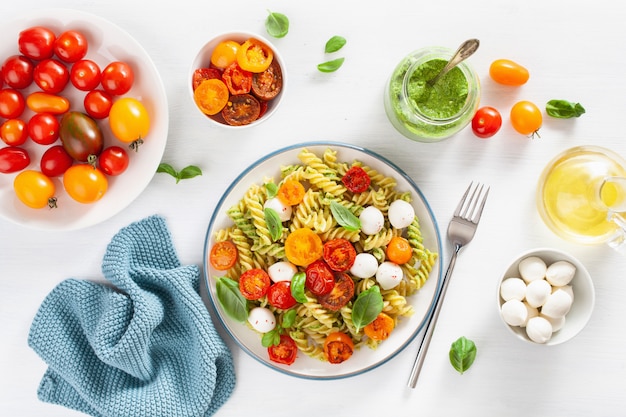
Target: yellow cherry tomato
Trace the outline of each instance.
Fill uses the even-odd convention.
[[[242,69],[254,73],[260,73],[266,70],[272,62],[274,57],[272,49],[264,43],[254,38],[250,38],[242,44],[237,53],[237,62]]]
[[[226,68],[236,61],[237,53],[240,47],[240,44],[236,42],[231,40],[227,40],[219,43],[215,48],[212,53],[210,61],[216,67],[222,69]]]
[[[39,209],[47,206],[51,208],[56,207],[55,186],[51,179],[39,171],[31,170],[26,170],[19,173],[14,180],[14,190],[19,200],[29,207]]]
[[[101,199],[108,189],[108,180],[101,170],[89,164],[78,164],[72,166],[66,170],[63,176],[63,183],[65,190],[70,197],[76,201],[85,204],[93,203]]]
[[[529,78],[529,73],[527,69],[513,61],[506,59],[499,59],[492,62],[490,66],[489,73],[492,79],[498,83],[511,86],[519,86],[525,84]]]
[[[513,128],[519,133],[525,135],[534,137],[542,125],[542,119],[543,119],[541,111],[535,104],[529,101],[519,101],[512,106],[510,113],[510,118]]]
[[[145,139],[149,131],[150,125],[150,119],[147,111],[143,104],[137,99],[130,97],[124,97],[115,101],[112,106],[109,113],[109,122],[112,132],[117,139],[125,143],[129,143]]]

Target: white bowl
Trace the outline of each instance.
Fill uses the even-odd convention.
[[[561,250],[549,248],[537,248],[526,251],[515,258],[509,265],[498,281],[496,298],[499,315],[509,331],[520,339],[534,344],[557,345],[569,340],[578,334],[587,324],[591,316],[595,302],[595,295],[593,283],[590,274],[582,263],[571,255]],[[565,322],[562,328],[552,333],[551,339],[544,343],[536,343],[528,337],[525,327],[509,325],[502,316],[501,308],[504,301],[500,293],[501,284],[505,279],[513,277],[520,277],[519,266],[520,261],[531,256],[540,257],[548,266],[557,261],[567,261],[577,268],[574,276],[569,284],[572,288],[574,294],[572,306],[565,317]]]
[[[191,99],[200,114],[215,125],[232,129],[239,129],[257,125],[270,118],[277,110],[281,102],[285,92],[287,84],[287,76],[284,61],[278,49],[268,40],[262,36],[251,32],[241,31],[235,31],[231,32],[225,32],[217,35],[203,45],[196,55],[191,64],[187,80],[188,88]],[[280,66],[282,74],[282,88],[278,95],[273,99],[267,102],[268,106],[266,112],[256,120],[249,124],[238,126],[232,126],[215,118],[205,114],[196,106],[194,99],[194,93],[192,83],[193,74],[197,69],[210,67],[210,61],[211,55],[214,49],[220,42],[230,40],[242,43],[251,38],[255,38],[264,43],[272,49],[274,55],[274,59]]]

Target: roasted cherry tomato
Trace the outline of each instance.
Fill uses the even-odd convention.
[[[85,36],[80,32],[73,30],[68,30],[59,35],[54,44],[54,52],[63,61],[71,63],[81,60],[86,56],[88,49],[88,42]]]
[[[84,97],[83,104],[85,110],[88,115],[95,119],[103,119],[108,117],[113,104],[113,97],[108,93],[101,89],[97,89],[88,92]]]
[[[192,78],[192,89],[195,90],[199,86],[202,81],[210,79],[221,79],[221,73],[219,69],[213,68],[199,68],[194,71]]]
[[[93,203],[101,199],[105,194],[108,188],[108,180],[101,170],[89,164],[77,164],[68,168],[63,175],[63,185],[65,190],[70,197],[76,201],[85,204]]]
[[[321,258],[323,253],[323,244],[321,238],[309,228],[301,228],[294,231],[287,236],[284,246],[287,259],[295,265],[302,266],[307,266],[314,261]]]
[[[31,110],[38,113],[47,112],[45,113],[60,114],[66,113],[69,110],[70,104],[68,99],[58,95],[41,92],[33,92],[26,97],[26,106]]]
[[[305,274],[306,274],[305,286],[316,296],[327,294],[333,289],[335,282],[333,273],[329,266],[322,260],[317,260],[307,266]]]
[[[97,123],[91,118],[85,114],[78,112],[72,111],[64,114],[60,122],[60,131],[59,135],[64,148],[76,161],[83,162],[88,162],[90,156],[98,156],[102,151],[104,138],[101,130]]]
[[[284,204],[290,206],[296,205],[302,202],[303,198],[305,194],[305,189],[301,182],[297,180],[293,179],[287,179],[281,183],[278,189],[276,197]]]
[[[247,125],[258,119],[260,112],[260,103],[255,97],[249,94],[243,94],[239,95],[231,95],[221,113],[227,124],[235,126]]]
[[[400,265],[404,264],[410,261],[413,255],[413,250],[408,240],[403,237],[399,236],[394,236],[390,241],[387,246],[386,251],[386,255],[388,260],[397,264]]]
[[[82,91],[91,91],[96,89],[100,85],[101,79],[101,70],[97,63],[88,59],[85,59],[74,62],[70,69],[70,81],[74,87]]]
[[[19,173],[14,180],[14,190],[19,200],[29,207],[39,209],[47,206],[52,208],[56,207],[55,186],[51,180],[41,172],[33,170],[27,170]]]
[[[33,79],[42,91],[53,94],[61,92],[69,82],[70,75],[65,65],[59,60],[51,58],[39,62],[34,68],[33,75]]]
[[[126,94],[131,89],[134,82],[134,73],[130,65],[127,63],[119,61],[110,62],[102,71],[101,76],[101,84],[103,89],[110,94],[116,96],[120,96]]]
[[[62,145],[55,145],[47,149],[42,156],[40,162],[40,169],[43,174],[49,177],[55,177],[63,175],[68,168],[73,164],[74,160],[65,150]]]
[[[237,57],[237,53],[241,45],[237,42],[230,40],[220,42],[212,52],[210,61],[213,66],[220,69],[224,69],[231,65],[232,63],[236,62]]]
[[[352,355],[354,351],[354,344],[351,338],[347,334],[340,332],[332,332],[326,337],[323,348],[326,359],[333,364],[339,364],[349,359]]]
[[[41,60],[51,58],[54,53],[54,43],[56,39],[55,33],[51,30],[45,27],[39,26],[35,26],[26,29],[20,32],[18,38],[18,48],[20,53],[29,58],[35,60]]]
[[[204,113],[208,115],[214,115],[220,113],[227,103],[229,98],[229,91],[227,86],[221,79],[211,79],[203,80],[194,91],[194,100],[199,109]]]
[[[36,113],[28,120],[28,134],[33,141],[42,145],[49,145],[57,141],[59,137],[60,124],[55,115],[48,113]]]
[[[261,100],[266,101],[272,100],[279,94],[282,89],[283,83],[283,78],[280,66],[276,60],[273,60],[269,67],[263,72],[253,74],[251,90],[254,95]]]
[[[0,137],[5,144],[12,146],[19,146],[25,143],[28,138],[27,123],[20,119],[9,119],[0,124]]]
[[[294,340],[290,336],[286,334],[282,334],[280,337],[280,343],[277,345],[272,345],[268,347],[268,354],[271,361],[278,363],[287,365],[291,365],[296,360],[298,348]]]
[[[141,140],[145,140],[148,134],[150,126],[150,119],[147,111],[143,104],[137,99],[130,97],[124,97],[114,101],[109,113],[109,125],[114,136],[122,142],[129,143]]]
[[[0,148],[0,173],[12,173],[20,171],[26,168],[30,163],[30,157],[28,151],[22,148],[11,146]]]
[[[394,320],[390,316],[383,312],[381,312],[373,321],[366,325],[363,329],[365,334],[370,338],[374,340],[381,341],[387,339],[393,330],[395,326]]]
[[[221,242],[216,242],[210,250],[209,259],[211,266],[215,269],[221,271],[227,270],[231,268],[235,265],[238,258],[238,250],[234,243],[230,241],[219,241]]]
[[[242,273],[239,278],[239,288],[242,295],[249,300],[256,300],[265,296],[270,288],[271,282],[269,275],[267,272],[260,268],[252,268],[254,269],[247,270]]]
[[[493,80],[501,84],[512,86],[519,86],[525,84],[529,78],[529,73],[527,69],[511,60],[505,59],[497,59],[490,65],[489,74]]]
[[[297,302],[292,295],[291,290],[291,281],[279,281],[271,285],[267,294],[268,302],[274,307],[279,309],[286,310],[296,305]]]
[[[542,114],[540,109],[533,103],[529,101],[519,101],[512,106],[510,113],[510,118],[513,128],[519,133],[525,135],[534,137],[542,125]]]
[[[227,67],[222,74],[222,79],[227,86],[231,94],[236,95],[249,93],[252,85],[252,73],[241,69],[237,63],[235,61]]]
[[[259,40],[254,38],[250,38],[239,47],[236,58],[237,62],[242,69],[250,72],[257,73],[265,71],[270,65],[274,57],[273,52],[269,46]]]
[[[496,134],[499,130],[502,124],[502,118],[500,112],[496,109],[488,105],[477,110],[472,120],[472,130],[475,135],[481,138],[488,138]]]
[[[334,272],[335,282],[333,288],[329,293],[319,296],[318,297],[318,302],[325,308],[332,311],[338,311],[350,301],[354,295],[354,283],[351,277],[345,272]]]
[[[127,151],[121,147],[113,145],[103,149],[98,158],[98,165],[104,173],[110,176],[116,176],[122,174],[126,170],[129,165],[129,157]]]
[[[8,88],[0,90],[0,116],[7,119],[16,118],[20,116],[23,112],[25,108],[25,101],[23,96],[21,92],[17,90],[11,88]]]
[[[2,66],[2,74],[5,82],[8,86],[16,89],[20,89],[28,87],[32,83],[33,79],[34,64],[30,59],[22,55],[12,55],[5,60]]]
[[[325,242],[323,246],[323,259],[333,271],[337,271],[341,272],[346,271],[351,268],[354,263],[356,256],[356,251],[352,243],[346,239],[342,238],[337,238]]]
[[[358,166],[353,166],[345,173],[341,180],[348,190],[354,193],[361,193],[366,191],[369,187],[371,183],[371,179],[367,173],[362,167]]]

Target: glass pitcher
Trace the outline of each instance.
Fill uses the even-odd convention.
[[[605,243],[621,252],[626,250],[626,222],[623,217],[626,213],[626,161],[612,151],[598,146],[579,146],[567,150],[556,156],[545,168],[540,177],[537,189],[537,204],[540,215],[548,227],[558,235],[572,242],[591,245]]]

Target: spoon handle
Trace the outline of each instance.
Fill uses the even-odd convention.
[[[432,87],[440,78],[457,65],[464,60],[470,56],[478,49],[479,45],[479,39],[469,39],[462,43],[452,57],[447,63],[441,71],[432,79],[427,83]]]

